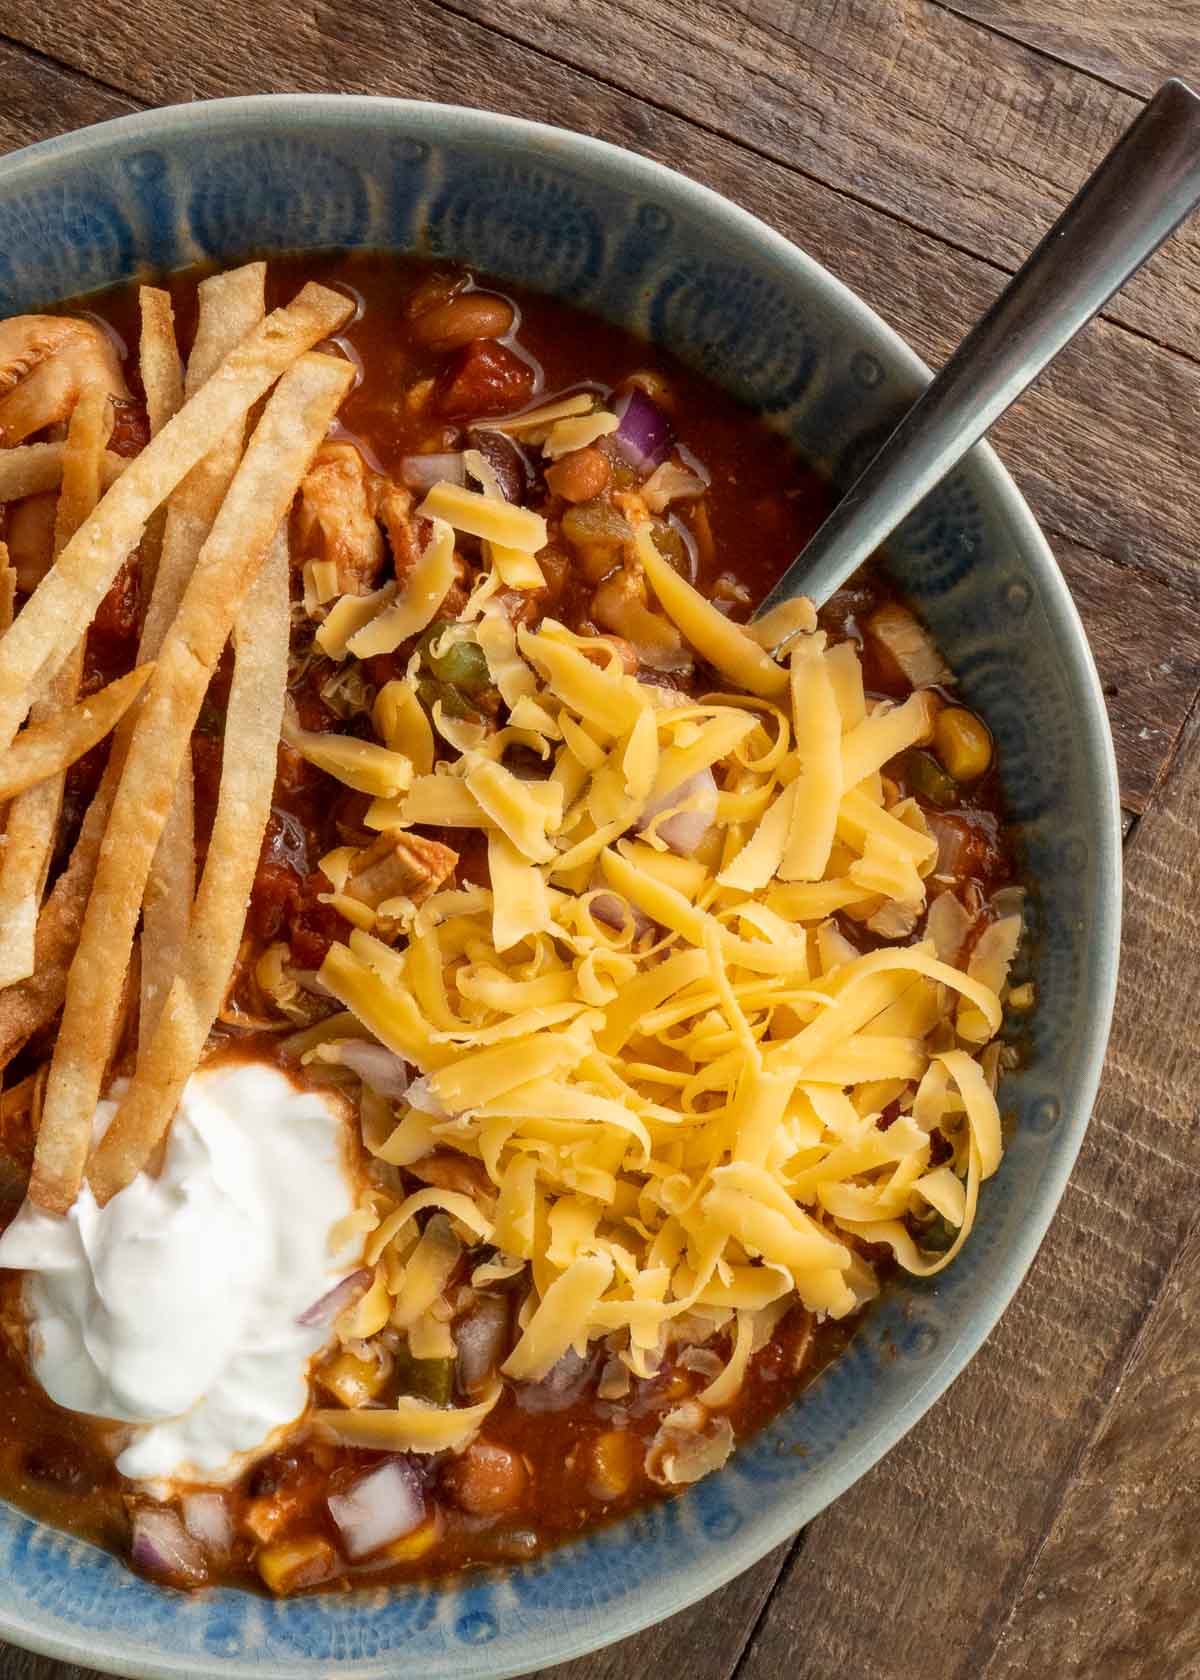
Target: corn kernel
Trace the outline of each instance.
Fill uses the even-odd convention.
[[[614,1500],[627,1493],[632,1483],[635,1466],[634,1438],[628,1430],[609,1430],[597,1437],[590,1447],[591,1459],[589,1489],[597,1499]]]
[[[268,1589],[276,1595],[285,1595],[325,1579],[333,1570],[335,1559],[333,1547],[324,1539],[314,1536],[306,1539],[263,1547],[258,1553],[255,1560],[259,1573]]]
[[[431,1550],[440,1537],[441,1525],[439,1513],[435,1510],[419,1525],[409,1533],[390,1543],[384,1550],[383,1555],[392,1561],[405,1563],[417,1561]]]
[[[959,783],[977,780],[989,767],[992,757],[992,744],[990,734],[981,720],[964,708],[950,707],[942,709],[937,717],[934,730],[934,746],[937,756],[950,775]]]
[[[1035,988],[1031,981],[1012,987],[1007,996],[1007,1004],[1011,1009],[1021,1012],[1032,1009],[1035,1001]]]
[[[382,1362],[364,1360],[348,1350],[344,1350],[317,1372],[318,1382],[348,1409],[356,1409],[376,1397],[385,1379]]]

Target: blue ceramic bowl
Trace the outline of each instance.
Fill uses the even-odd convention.
[[[409,1677],[490,1680],[557,1662],[633,1632],[713,1590],[813,1517],[902,1437],[976,1351],[1016,1289],[1046,1230],[1079,1147],[1097,1085],[1113,999],[1118,942],[1120,830],[1112,747],[1094,666],[1064,582],[1028,509],[993,455],[983,447],[908,520],[892,547],[892,563],[999,741],[1009,808],[1021,826],[1028,872],[1037,885],[1031,967],[1040,998],[1023,1067],[1002,1090],[1013,1128],[1002,1171],[987,1186],[973,1240],[946,1275],[893,1289],[838,1362],[782,1417],[694,1490],[528,1565],[453,1585],[275,1603],[230,1590],[187,1599],[141,1582],[113,1558],[0,1505],[0,1636],[67,1660],[135,1676]],[[650,336],[756,407],[839,481],[848,481],[929,374],[876,315],[798,249],[726,200],[665,169],[592,139],[477,111],[365,98],[281,96],[194,105],[120,119],[0,160],[0,316],[165,267],[277,249],[362,245],[428,251],[540,288]]]

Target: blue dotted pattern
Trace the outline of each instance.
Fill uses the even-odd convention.
[[[973,1241],[950,1272],[891,1290],[839,1361],[719,1473],[686,1493],[529,1564],[430,1587],[278,1603],[227,1590],[187,1598],[147,1586],[110,1557],[0,1505],[0,1634],[129,1675],[326,1677],[481,1680],[543,1666],[625,1633],[707,1591],[817,1512],[919,1416],[989,1329],[1043,1231],[1086,1119],[1095,1010],[1106,1008],[1103,933],[1115,889],[1103,738],[1084,727],[1095,690],[1073,646],[1078,632],[1024,510],[978,452],[904,524],[892,560],[997,735],[1028,867],[1039,884],[1029,971],[1041,1000],[1027,1032],[1028,1062],[1004,1087],[1004,1106],[1018,1118],[1002,1173],[988,1184]],[[751,403],[843,483],[867,460],[918,388],[920,373],[879,322],[767,230],[676,177],[613,151],[478,113],[284,97],[131,118],[0,162],[0,313],[27,310],[158,267],[283,247],[390,245],[461,259],[574,300],[654,337]]]

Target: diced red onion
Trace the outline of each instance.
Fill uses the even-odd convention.
[[[949,891],[941,891],[930,902],[926,921],[925,936],[932,940],[938,959],[955,967],[972,925],[972,920],[955,894]]]
[[[364,1267],[357,1270],[341,1280],[300,1315],[296,1322],[304,1328],[324,1328],[332,1325],[335,1320],[361,1297],[371,1285],[375,1274],[370,1267]]]
[[[926,820],[931,833],[939,845],[935,873],[955,879],[962,874],[966,855],[970,842],[963,823],[959,820],[939,817],[936,813],[927,813]]]
[[[421,1076],[410,1085],[406,1094],[410,1106],[420,1112],[442,1119],[448,1118],[448,1112],[431,1090],[428,1076]]]
[[[521,1410],[536,1414],[561,1411],[571,1405],[584,1393],[592,1377],[595,1365],[595,1358],[584,1359],[570,1347],[560,1358],[540,1382],[520,1384],[515,1391],[517,1405]]]
[[[612,435],[615,445],[627,461],[639,471],[649,472],[667,458],[673,442],[673,428],[666,413],[636,385],[613,408],[619,420],[618,430]]]
[[[1003,887],[994,894],[991,901],[992,914],[997,920],[1012,915],[1023,915],[1026,890],[1021,885]]]
[[[189,1493],[182,1498],[183,1522],[190,1535],[201,1543],[212,1553],[224,1553],[230,1549],[233,1539],[233,1527],[228,1505],[224,1496],[214,1491]]]
[[[455,1323],[453,1332],[457,1351],[458,1375],[464,1390],[470,1397],[482,1392],[507,1352],[510,1320],[510,1302],[506,1295],[484,1293],[465,1316]]]
[[[456,485],[465,484],[465,470],[462,452],[446,453],[435,453],[406,455],[402,458],[400,470],[402,480],[409,489],[420,492],[426,492],[439,482],[449,482]]]
[[[207,1574],[205,1557],[197,1541],[187,1532],[178,1514],[170,1507],[138,1506],[132,1516],[131,1560],[138,1567],[158,1576],[171,1577],[194,1583],[203,1581]]]
[[[341,1062],[359,1076],[363,1083],[382,1096],[391,1100],[400,1100],[406,1095],[410,1083],[409,1068],[402,1058],[384,1046],[363,1040],[347,1040],[339,1043],[338,1054]]]
[[[530,474],[526,457],[518,444],[504,432],[485,427],[475,427],[468,432],[468,440],[471,446],[481,454],[491,467],[501,492],[507,501],[518,504],[524,501],[527,492]]]
[[[419,1480],[411,1465],[403,1458],[396,1457],[389,1460],[343,1489],[328,1496],[328,1508],[340,1532],[345,1550],[351,1559],[359,1559],[412,1532],[424,1519],[425,1507]]]
[[[654,832],[672,851],[681,856],[691,856],[707,836],[717,809],[718,789],[711,770],[706,768],[664,794],[650,800],[644,808],[636,826],[640,832],[649,828],[660,813],[682,803],[691,807],[674,813],[655,826]]]
[[[655,924],[637,907],[612,892],[601,892],[589,901],[590,912],[594,919],[621,934],[632,920],[634,938],[653,930]]]

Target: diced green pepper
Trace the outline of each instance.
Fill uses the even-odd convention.
[[[957,784],[930,753],[919,750],[911,750],[903,757],[903,779],[909,792],[931,804],[940,807],[947,807],[955,804],[960,796]]]
[[[417,684],[417,696],[427,712],[431,713],[435,702],[440,700],[445,714],[451,717],[461,719],[477,717],[478,713],[459,688],[432,677],[419,677]]]
[[[453,1397],[454,1361],[450,1359],[415,1359],[406,1348],[396,1355],[395,1369],[400,1393],[414,1396],[439,1406],[450,1406]]]
[[[928,1221],[917,1226],[913,1232],[914,1240],[921,1251],[932,1254],[945,1253],[952,1247],[958,1236],[958,1231],[940,1214],[934,1213]]]
[[[434,676],[468,694],[479,691],[490,683],[490,673],[486,657],[480,647],[473,642],[455,641],[440,656],[427,658],[427,663]]]
[[[681,575],[687,578],[690,572],[689,557],[683,536],[676,528],[664,520],[654,520],[651,526],[651,538],[655,546],[664,559]]]

